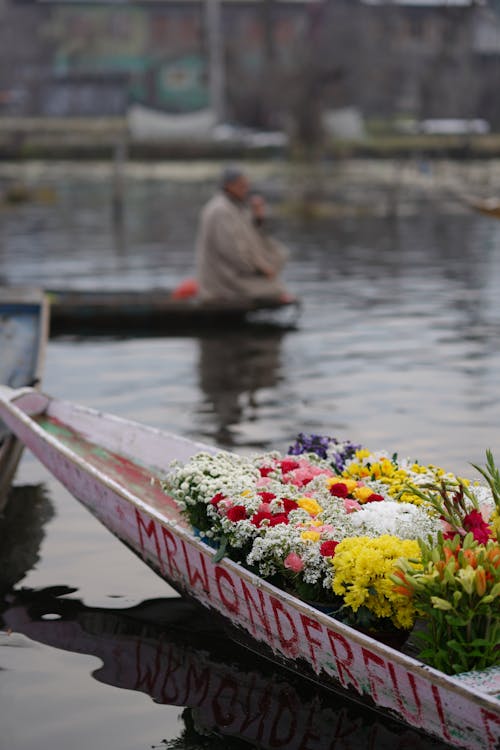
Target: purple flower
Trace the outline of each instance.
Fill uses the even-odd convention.
[[[356,450],[361,446],[354,444],[349,441],[341,442],[332,437],[313,434],[308,435],[304,433],[299,433],[296,438],[294,444],[289,447],[288,452],[289,455],[299,455],[305,453],[314,453],[321,458],[329,461],[334,469],[340,473],[344,468],[346,460],[354,456]]]

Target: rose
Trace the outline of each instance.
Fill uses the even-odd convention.
[[[276,498],[276,496],[274,493],[265,491],[260,491],[257,493],[261,498],[263,503],[268,503],[272,500]]]
[[[323,542],[320,547],[320,554],[324,557],[333,557],[335,553],[336,548],[339,544],[337,541],[329,540]]]
[[[293,500],[288,498],[284,498],[282,501],[285,513],[289,513],[293,510],[295,510],[299,507],[296,501]]]
[[[365,503],[378,502],[384,501],[385,499],[383,496],[377,493],[373,493],[367,497],[365,501]]]
[[[209,504],[214,505],[216,506],[221,501],[226,499],[225,495],[221,492],[220,492],[215,495],[211,499]]]
[[[345,498],[349,496],[349,491],[345,483],[340,482],[332,485],[329,490],[331,495],[341,498]]]
[[[273,517],[272,513],[268,512],[260,512],[255,513],[251,518],[251,523],[258,528],[260,528],[264,520],[270,521]]]
[[[283,474],[286,474],[298,468],[299,468],[299,463],[292,459],[283,459],[279,464],[281,468]]]
[[[304,567],[304,563],[302,559],[298,554],[294,552],[290,552],[286,558],[285,557],[284,564],[285,568],[289,569],[296,573],[298,573],[302,571]]]
[[[246,519],[247,513],[245,506],[241,505],[235,505],[228,509],[227,514],[227,518],[231,521],[235,523],[241,520]]]

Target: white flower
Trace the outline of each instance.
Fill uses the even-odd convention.
[[[351,521],[357,535],[378,536],[389,534],[404,539],[415,539],[419,538],[426,539],[430,535],[436,537],[441,525],[438,519],[430,515],[424,508],[408,503],[400,503],[388,500],[371,503],[367,503],[358,511],[351,514]]]

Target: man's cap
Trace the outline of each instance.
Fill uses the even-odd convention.
[[[221,187],[225,188],[224,187],[238,179],[245,176],[244,170],[235,165],[231,165],[225,167],[222,171],[220,181]]]

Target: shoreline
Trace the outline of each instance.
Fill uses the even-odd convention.
[[[128,132],[126,118],[22,118],[0,117],[0,161],[22,161],[35,159],[74,160],[119,159],[125,156],[127,160],[137,161],[209,159],[231,159],[280,158],[291,161],[306,162],[311,160],[311,154],[291,145],[253,145],[237,137],[220,140],[195,136],[181,139],[143,140],[132,139]],[[470,160],[484,160],[500,157],[500,134],[420,135],[378,135],[355,141],[330,138],[316,155],[317,159],[377,159],[412,158]]]

